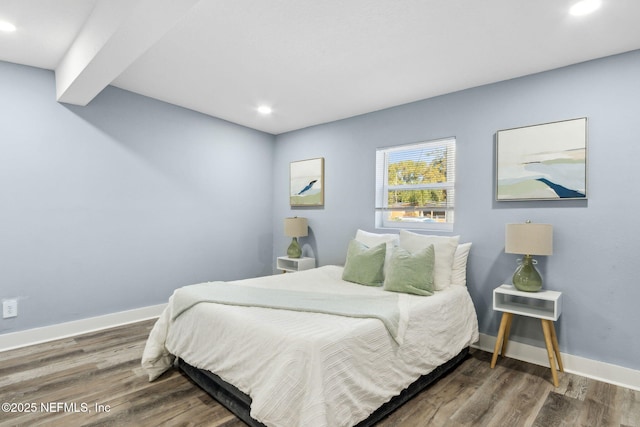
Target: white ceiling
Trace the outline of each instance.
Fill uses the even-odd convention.
[[[567,14],[573,0],[214,0],[1,0],[0,19],[10,21],[18,27],[15,33],[0,33],[0,60],[55,70],[58,101],[86,105],[108,84],[263,131],[277,134],[493,82],[500,81],[640,48],[640,0],[603,0],[602,8],[590,16],[574,17]],[[255,110],[262,103],[273,107],[273,115],[263,117]]]

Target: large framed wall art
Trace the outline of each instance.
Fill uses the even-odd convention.
[[[324,205],[324,158],[316,158],[306,160],[290,162],[290,206],[320,206]]]
[[[574,119],[498,131],[496,135],[496,201],[520,200],[541,200],[586,199],[587,195],[587,118]]]

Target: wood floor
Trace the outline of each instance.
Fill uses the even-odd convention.
[[[150,384],[140,367],[140,357],[153,321],[146,321],[99,332],[0,353],[0,403],[7,403],[0,412],[0,426],[190,426],[245,427],[243,423],[221,406],[179,372],[172,370]],[[640,392],[614,386],[566,373],[560,373],[560,387],[554,388],[550,382],[550,369],[509,359],[500,359],[495,369],[489,368],[491,354],[473,349],[471,355],[454,371],[424,391],[380,423],[379,427],[458,426],[618,426],[640,426]]]

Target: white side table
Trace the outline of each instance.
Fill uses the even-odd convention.
[[[315,258],[307,257],[295,258],[291,258],[287,256],[282,256],[277,258],[277,269],[282,270],[286,273],[287,272],[294,272],[306,270],[310,269],[315,268]]]
[[[504,357],[510,331],[513,314],[541,319],[542,327],[554,385],[557,388],[559,384],[556,369],[556,363],[560,372],[564,372],[555,329],[553,322],[557,320],[561,313],[562,292],[546,290],[538,292],[521,292],[511,285],[502,285],[493,290],[493,310],[503,312],[491,364],[492,369],[495,365],[500,351]]]

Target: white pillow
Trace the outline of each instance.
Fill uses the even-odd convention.
[[[382,243],[386,243],[385,267],[387,265],[390,259],[392,252],[392,248],[399,245],[399,234],[381,234],[368,232],[358,229],[356,234],[355,239],[360,242],[371,248],[376,246]]]
[[[444,236],[422,235],[404,230],[400,230],[400,247],[414,253],[419,251],[433,244],[435,251],[434,283],[436,290],[442,290],[451,285],[453,260],[460,236],[454,236],[450,237]]]
[[[452,266],[451,283],[455,285],[466,286],[466,280],[467,262],[468,256],[472,243],[464,243],[458,245],[455,252]]]

